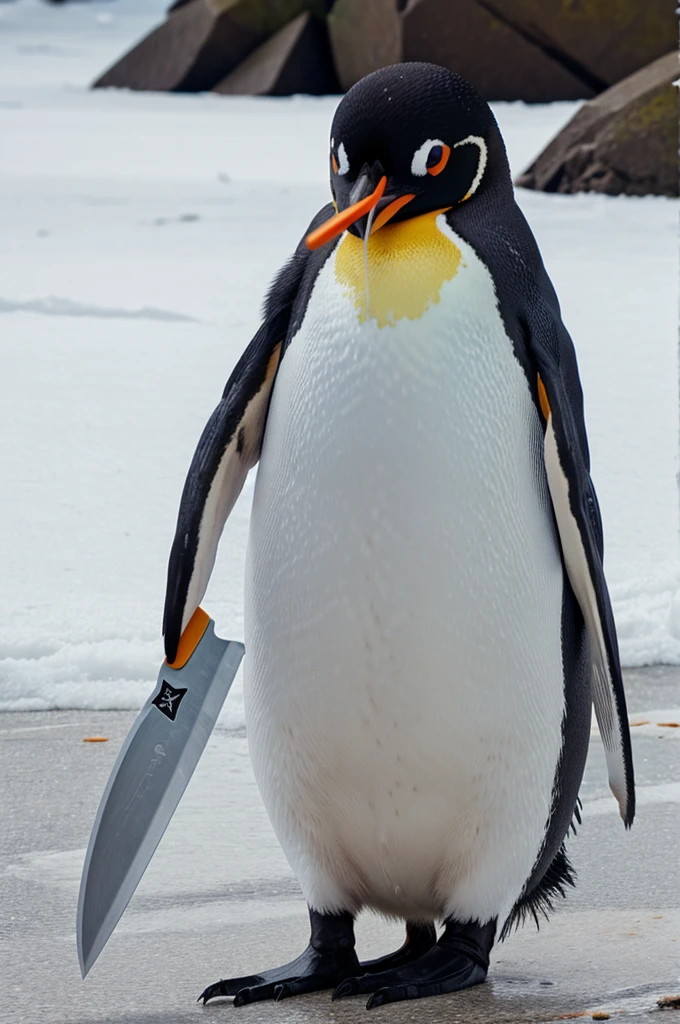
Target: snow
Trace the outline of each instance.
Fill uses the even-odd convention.
[[[242,350],[257,327],[260,305],[269,281],[327,197],[327,145],[335,98],[272,100],[87,91],[87,84],[163,16],[164,2],[139,0],[51,6],[32,0],[0,5],[0,266],[0,329],[2,333],[2,401],[0,405],[0,559],[4,610],[0,622],[0,709],[139,707],[156,677],[163,650],[160,635],[166,566],[183,479],[199,434]],[[677,202],[661,199],[549,196],[520,191],[518,198],[537,236],[579,353],[595,478],[604,516],[607,566],[625,665],[680,661],[680,560],[678,551],[677,280]],[[205,606],[224,636],[242,637],[244,559],[253,474],[227,525]],[[497,104],[495,108],[517,174],[573,113],[575,105]],[[227,727],[243,725],[239,680],[225,711]]]

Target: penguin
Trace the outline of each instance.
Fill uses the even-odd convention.
[[[266,296],[262,324],[237,364],[198,444],[184,487],[169,564],[163,634],[171,663],[181,634],[206,591],[221,532],[249,470],[259,462],[252,506],[245,585],[245,706],[250,755],[265,808],[308,904],[312,934],[306,951],[283,967],[211,984],[199,999],[232,996],[236,1005],[334,988],[334,998],[366,993],[369,1007],[459,990],[485,981],[494,942],[527,917],[547,913],[575,881],[564,840],[576,817],[594,703],[612,790],[627,828],[635,813],[633,762],[616,633],[603,566],[603,526],[591,477],[582,393],[574,347],[533,234],[515,201],[504,143],[490,108],[470,84],[449,70],[427,63],[404,63],[369,74],[343,97],[332,122],[329,156],[332,202],[319,212]],[[405,921],[405,945],[372,962],[358,961],[353,922],[363,908]]]

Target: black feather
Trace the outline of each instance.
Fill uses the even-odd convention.
[[[540,926],[539,914],[547,921],[550,913],[554,911],[554,902],[558,897],[566,899],[567,887],[575,887],[576,873],[567,856],[565,847],[563,844],[538,884],[531,892],[522,894],[505,923],[501,932],[500,941],[505,940],[511,932],[526,923],[527,918],[532,917],[538,930]]]

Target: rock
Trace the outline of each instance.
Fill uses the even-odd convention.
[[[226,94],[282,96],[298,93],[320,95],[340,92],[340,87],[334,70],[326,26],[322,21],[308,13],[303,13],[260,46],[233,71],[214,88],[216,92]]]
[[[668,0],[477,0],[477,2],[535,43],[597,92],[602,91],[677,47],[678,30],[674,4]]]
[[[328,15],[328,27],[332,52],[339,81],[343,90],[347,90],[364,76],[382,67],[401,62],[402,57],[401,22],[397,0],[336,0]]]
[[[546,54],[543,49],[493,15],[480,0],[409,0],[402,15],[403,59],[429,61],[440,64],[457,72],[474,85],[487,100],[523,100],[529,102],[543,102],[584,98],[595,95],[595,90],[572,72]]]
[[[167,14],[173,13],[175,11],[189,3],[193,0],[175,0],[167,9]]]
[[[317,6],[315,0],[189,0],[179,6],[175,4],[166,21],[144,38],[94,83],[94,87],[115,87],[145,90],[195,92],[212,89],[258,46],[303,11]]]
[[[658,999],[657,1002],[658,1007],[663,1010],[670,1009],[680,1009],[680,994],[676,995],[665,996]]]
[[[422,60],[440,64],[456,71],[475,85],[485,98],[493,100],[523,100],[533,102],[586,98],[594,95],[596,90],[545,52],[543,48],[485,8],[486,0],[369,0],[336,0],[328,17],[331,45],[341,86],[346,89],[372,70],[403,60]]]
[[[517,181],[518,186],[551,192],[570,193],[585,191],[603,192],[611,194],[678,196],[678,92],[673,83],[680,75],[677,51],[674,50],[586,103]]]

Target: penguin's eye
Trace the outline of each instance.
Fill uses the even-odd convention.
[[[430,150],[426,160],[426,167],[429,173],[437,166],[440,164],[443,154],[443,147],[439,145],[432,147]]]
[[[411,173],[416,176],[423,176],[427,174],[436,176],[442,172],[446,166],[451,151],[449,146],[437,139],[430,139],[423,143],[414,154],[411,166]]]
[[[450,153],[450,147],[445,144],[438,144],[431,147],[426,160],[426,165],[427,173],[432,176],[436,176],[442,172],[447,164]]]
[[[337,158],[333,150],[333,140],[331,140],[331,162],[334,173],[341,176],[347,174],[350,168],[348,157],[343,143],[341,142],[337,149]]]

